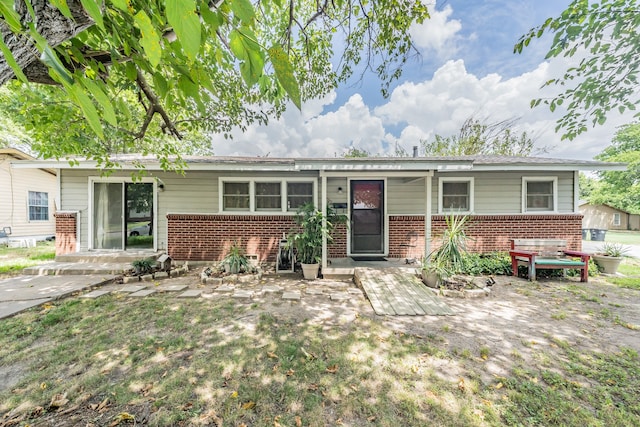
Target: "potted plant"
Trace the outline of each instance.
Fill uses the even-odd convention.
[[[624,245],[617,243],[604,243],[600,251],[592,255],[592,257],[603,273],[610,274],[616,274],[619,266],[628,250]]]
[[[308,280],[314,280],[318,275],[320,257],[321,259],[323,237],[326,237],[328,243],[332,243],[332,238],[331,234],[337,223],[346,222],[346,217],[343,215],[338,215],[329,209],[326,217],[321,211],[317,210],[313,204],[307,203],[298,209],[295,217],[295,221],[298,226],[298,230],[289,236],[289,245],[294,248],[296,259],[301,264],[304,278]]]
[[[249,262],[243,251],[238,243],[235,240],[222,262],[226,273],[237,274],[244,271],[246,272],[249,271]]]
[[[443,233],[440,247],[427,257],[423,259],[422,268],[422,276],[424,283],[431,287],[438,287],[442,284],[443,279],[463,270],[464,255],[466,252],[466,243],[469,237],[465,234],[469,216],[457,216],[452,214],[445,217],[445,222],[447,227]]]
[[[451,271],[447,267],[444,261],[435,257],[427,257],[423,259],[421,267],[422,281],[428,286],[432,288],[439,288],[445,278],[449,277],[451,275]]]

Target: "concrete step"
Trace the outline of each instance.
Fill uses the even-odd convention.
[[[129,251],[94,251],[78,252],[61,255],[56,256],[55,261],[63,263],[130,263],[136,260],[148,258],[156,259],[165,252],[157,252],[150,250],[131,250]]]
[[[130,263],[116,263],[112,262],[104,263],[94,263],[88,262],[84,263],[62,262],[52,262],[32,267],[27,268],[23,270],[23,274],[39,276],[48,275],[62,276],[63,275],[118,275],[123,273],[132,268]]]
[[[348,279],[352,279],[354,276],[354,267],[327,267],[322,270],[322,277],[325,279],[339,280]]]

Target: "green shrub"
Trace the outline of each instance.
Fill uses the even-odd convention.
[[[466,253],[463,259],[463,273],[471,275],[511,275],[511,258],[507,252],[492,252],[490,253],[481,254],[471,253]]]

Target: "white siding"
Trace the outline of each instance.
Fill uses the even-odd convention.
[[[389,178],[387,181],[387,201],[388,205],[387,210],[388,214],[393,215],[423,215],[425,211],[425,178]],[[434,181],[432,185],[437,186],[437,182]],[[437,202],[433,207],[437,209]]]
[[[55,220],[56,204],[59,200],[57,186],[57,177],[53,174],[41,169],[19,169],[11,168],[11,162],[16,163],[20,161],[12,156],[0,154],[0,229],[7,226],[12,228],[12,237],[41,236],[53,236],[55,232]],[[28,195],[29,191],[48,193],[48,220],[30,221],[28,211]]]

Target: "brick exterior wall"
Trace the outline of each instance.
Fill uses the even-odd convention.
[[[548,215],[475,215],[471,216],[467,229],[467,235],[472,238],[468,241],[468,249],[473,252],[507,251],[510,247],[510,239],[521,238],[546,238],[563,239],[567,241],[568,250],[581,250],[582,246],[581,233],[583,215],[577,214]],[[421,257],[424,250],[424,216],[403,216],[391,215],[389,219],[389,258]],[[441,215],[432,215],[432,250],[438,247],[438,238],[446,228],[445,217]]]
[[[175,260],[210,261],[219,261],[223,259],[231,246],[236,242],[244,249],[246,254],[257,255],[260,261],[276,262],[278,246],[283,234],[288,235],[295,224],[292,216],[278,215],[203,215],[171,214],[167,216],[168,238],[168,254]]]
[[[283,235],[288,235],[295,226],[294,216],[278,215],[202,215],[173,214],[167,215],[168,237],[168,253],[174,260],[219,261],[223,259],[232,244],[237,240],[247,254],[256,254],[260,261],[275,262],[277,255],[278,245]],[[554,238],[567,240],[569,249],[581,250],[582,215],[575,214],[557,215],[474,215],[468,224],[467,233],[472,239],[468,243],[468,249],[475,252],[507,251],[511,238]],[[389,237],[389,258],[421,258],[424,248],[424,216],[390,215],[388,219]],[[347,227],[339,223],[334,233],[334,243],[329,246],[329,258],[347,257]],[[447,226],[443,215],[433,215],[432,220],[433,249],[438,246],[438,238]],[[75,216],[73,216],[73,236],[75,245]],[[56,247],[61,242],[58,231],[56,237]],[[57,231],[62,219],[57,219]]]
[[[62,255],[74,252],[76,251],[77,237],[77,213],[59,212],[54,214],[55,220],[55,248],[56,256]]]

